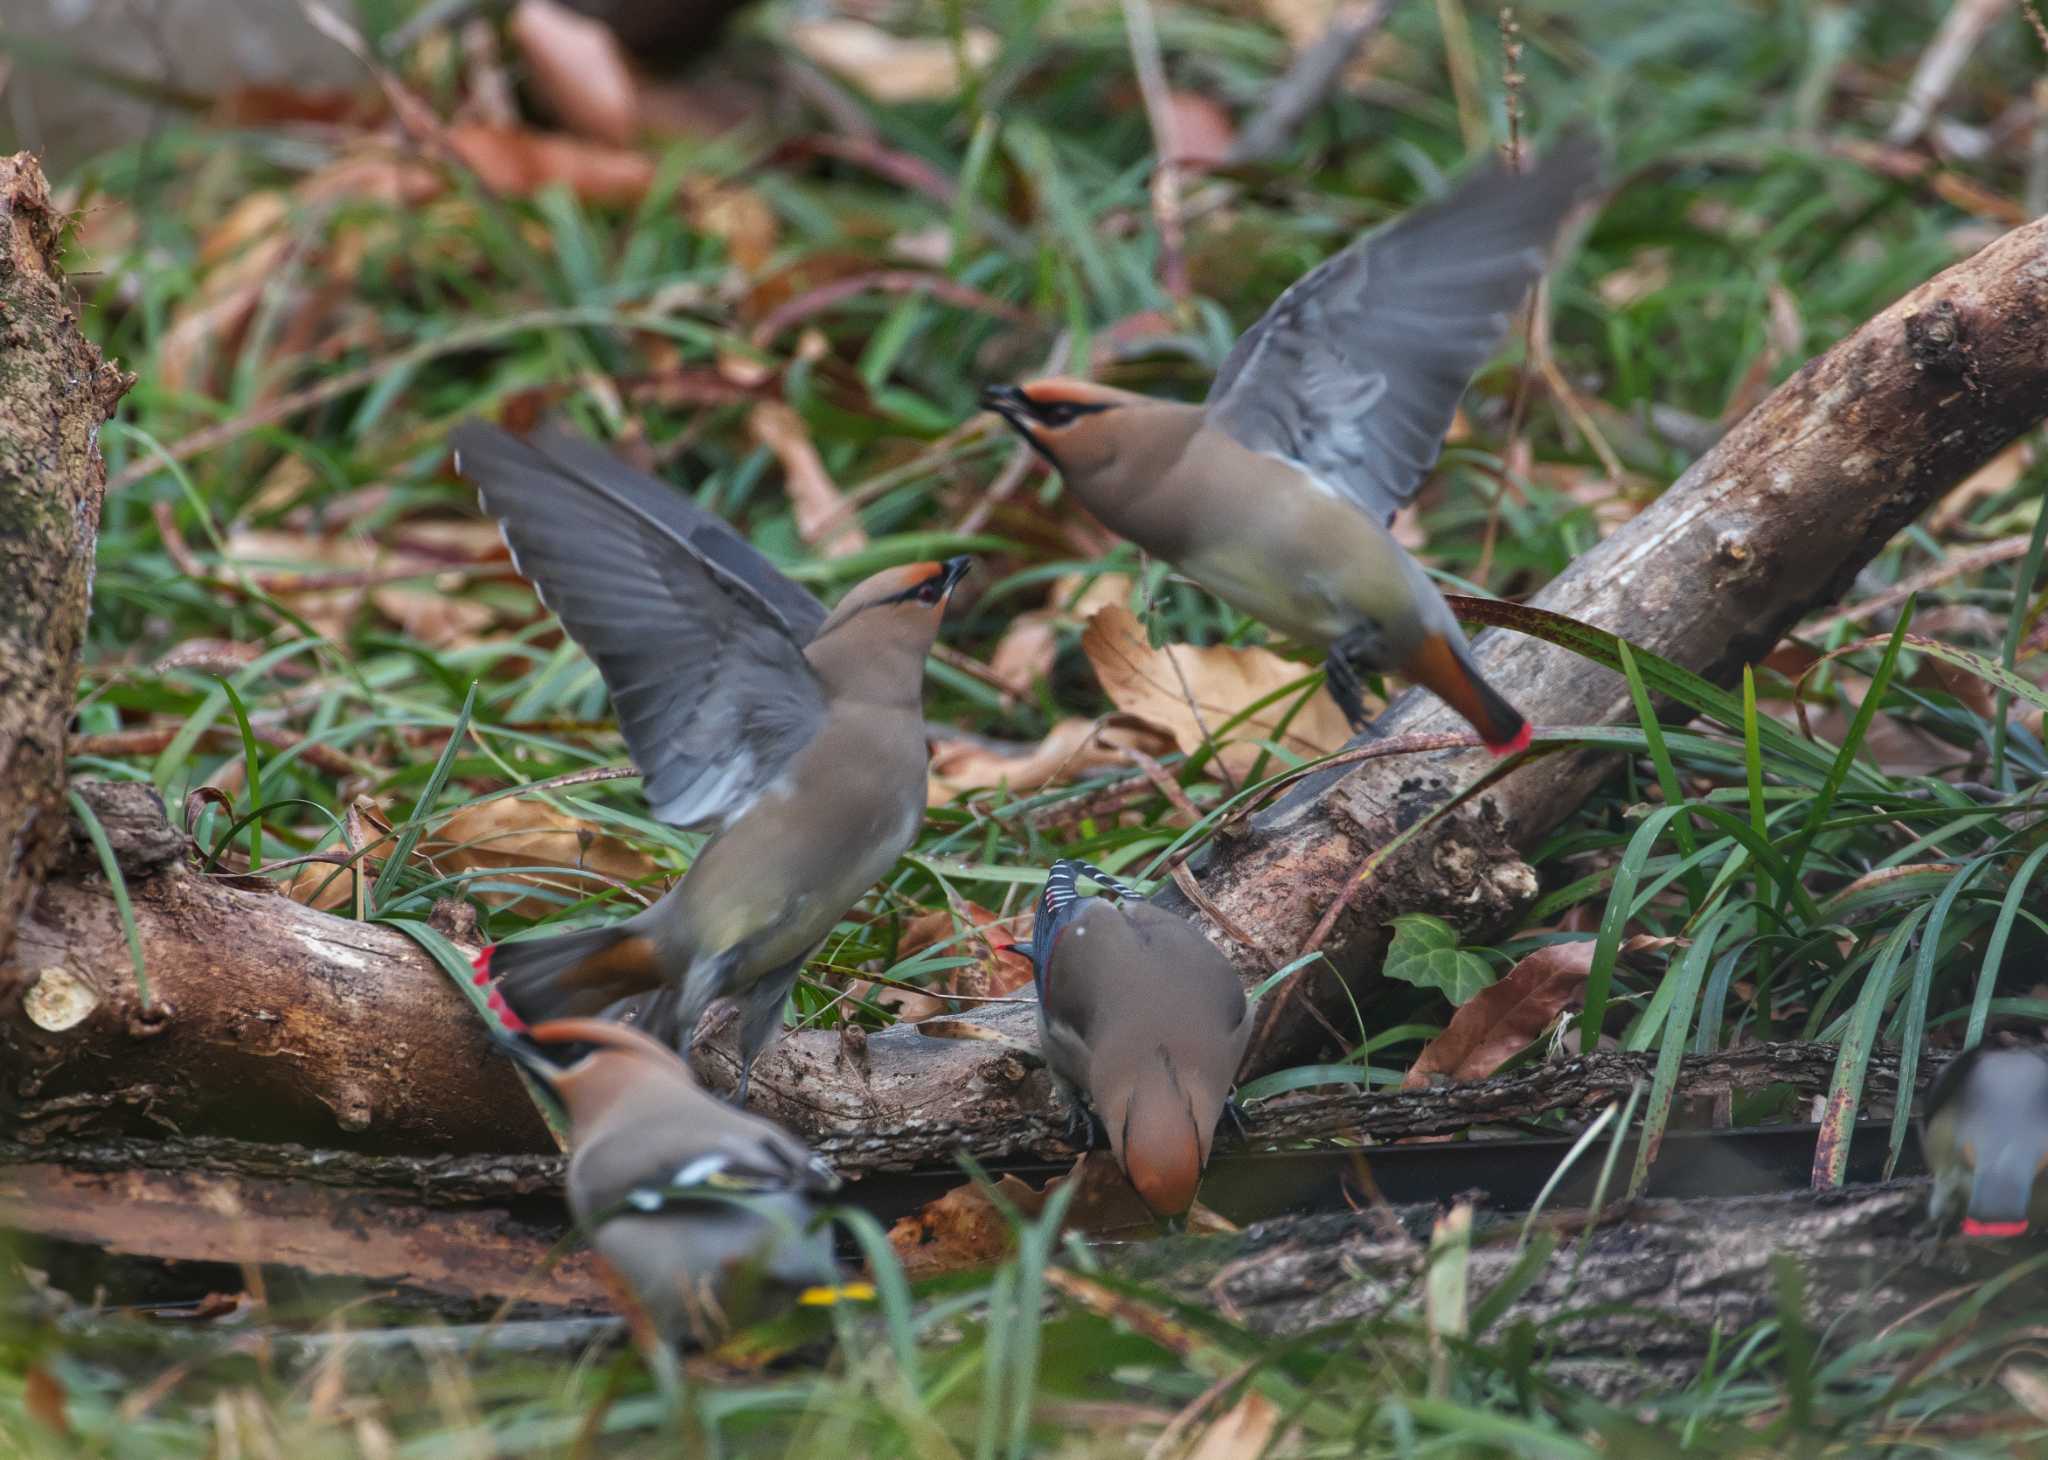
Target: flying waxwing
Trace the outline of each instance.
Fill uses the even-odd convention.
[[[811,1199],[834,1192],[840,1183],[829,1167],[778,1126],[724,1104],[701,1089],[676,1053],[634,1027],[599,1019],[565,1019],[500,1036],[500,1045],[548,1086],[566,1108],[572,1127],[572,1153],[566,1181],[570,1211],[599,1256],[618,1274],[665,1337],[707,1339],[722,1330],[766,1315],[795,1297],[842,1295],[828,1233],[814,1229]],[[560,1064],[547,1046],[568,1044],[584,1052]]]
[[[1502,343],[1513,310],[1537,279],[1564,215],[1595,184],[1601,165],[1597,142],[1578,134],[1521,175],[1491,167],[1444,198],[1347,247],[1294,284],[1232,348],[1202,406],[1171,402],[1064,377],[987,389],[982,399],[1055,468],[1082,503],[1104,524],[1256,618],[1326,653],[1327,685],[1356,728],[1367,725],[1357,669],[1394,670],[1430,689],[1467,720],[1497,755],[1526,747],[1530,733],[1523,717],[1483,680],[1458,624],[1436,587],[1386,528],[1428,476],[1469,379]]]
[[[1129,888],[1085,862],[1061,859],[1048,871],[1031,941],[1042,1050],[1074,1117],[1090,1109],[1106,1131],[1112,1152],[1150,1211],[1161,1217],[1179,1216],[1192,1202],[1251,1030],[1249,1009],[1236,971],[1193,925],[1137,897]],[[1115,898],[1079,896],[1075,882],[1085,874]]]
[[[967,557],[891,569],[857,584],[830,614],[736,534],[674,489],[565,432],[544,429],[525,441],[474,421],[454,432],[458,470],[477,485],[486,510],[499,519],[515,565],[600,670],[654,815],[681,828],[714,828],[682,880],[654,906],[611,926],[486,947],[476,963],[479,984],[494,978],[514,1020],[537,1021],[596,1014],[629,999],[640,1026],[687,1054],[699,1017],[720,996],[740,1001],[742,1071],[735,1102],[744,1105],[751,1065],[774,1031],[802,965],[851,906],[896,863],[923,823],[927,754],[921,706],[923,668],[951,593],[972,562]]]
[[[1934,1222],[1946,1224],[1961,1208],[1963,1235],[1979,1237],[2017,1236],[2028,1231],[2030,1223],[2048,1222],[2048,1181],[2039,1180],[2048,1163],[2048,1051],[2030,1048],[1986,1048],[1981,1043],[1949,1062],[1930,1091],[1922,1131],[1922,1149],[1934,1177],[1929,1209]]]

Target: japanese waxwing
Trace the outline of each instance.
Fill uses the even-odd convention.
[[[478,983],[499,980],[497,1007],[530,1022],[613,1011],[687,1054],[700,1016],[717,997],[740,1002],[742,1071],[735,1100],[744,1105],[752,1062],[776,1029],[800,968],[851,906],[892,867],[922,827],[928,754],[921,708],[923,668],[953,589],[972,563],[966,556],[889,569],[854,586],[830,614],[729,528],[674,489],[570,434],[546,429],[525,440],[473,421],[454,432],[458,470],[477,485],[486,511],[499,519],[515,565],[600,670],[654,815],[679,827],[713,829],[681,881],[649,909],[609,926],[488,946],[476,961]]]
[[[1977,1238],[2023,1235],[2032,1223],[2048,1222],[2048,1182],[2040,1179],[2048,1163],[2048,1051],[2034,1048],[1988,1048],[1979,1044],[1955,1058],[1944,1069],[1930,1090],[1921,1135],[1923,1152],[1934,1177],[1929,1209],[1934,1222],[1946,1224],[1961,1209],[1963,1234]]]
[[[1031,941],[1042,1051],[1074,1117],[1090,1110],[1106,1131],[1112,1153],[1149,1209],[1160,1217],[1178,1217],[1191,1205],[1251,1030],[1249,1008],[1235,969],[1193,925],[1137,897],[1128,887],[1083,861],[1059,860],[1048,870]],[[1075,884],[1085,874],[1111,896],[1082,897]]]
[[[1417,562],[1392,538],[1387,525],[1425,482],[1469,379],[1501,344],[1513,311],[1539,276],[1560,223],[1602,170],[1598,144],[1579,133],[1520,175],[1489,167],[1445,197],[1352,244],[1295,283],[1233,347],[1201,406],[1157,399],[1066,377],[991,388],[981,398],[1058,471],[1080,502],[1104,524],[1255,618],[1325,651],[1328,687],[1357,729],[1367,721],[1356,668],[1396,671],[1430,689],[1467,720],[1497,755],[1526,747],[1530,731],[1522,716],[1483,680],[1454,615]]]
[[[598,1255],[625,1282],[664,1338],[708,1341],[724,1329],[765,1316],[793,1299],[841,1295],[828,1233],[814,1225],[811,1201],[837,1190],[838,1178],[826,1164],[778,1126],[719,1101],[701,1089],[678,1054],[636,1028],[602,1019],[552,1020],[500,1036],[501,1046],[549,1087],[567,1111],[572,1131],[566,1186],[571,1213]]]

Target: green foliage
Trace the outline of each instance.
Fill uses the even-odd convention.
[[[1460,1005],[1493,982],[1493,974],[1485,959],[1473,951],[1458,947],[1457,932],[1442,920],[1431,915],[1418,913],[1397,916],[1393,921],[1394,933],[1381,971],[1388,977],[1441,992],[1452,1005]]]

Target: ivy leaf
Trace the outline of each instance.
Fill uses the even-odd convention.
[[[1457,932],[1441,919],[1427,914],[1407,914],[1393,918],[1394,937],[1383,965],[1384,974],[1416,985],[1440,990],[1454,1005],[1462,1005],[1495,981],[1488,963],[1475,952],[1457,947]]]

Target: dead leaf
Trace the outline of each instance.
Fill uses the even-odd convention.
[[[1618,311],[1660,292],[1670,284],[1672,250],[1667,246],[1654,246],[1637,250],[1626,263],[1602,276],[1596,284],[1596,290],[1609,309]]]
[[[1001,1211],[979,1185],[971,1182],[955,1188],[898,1221],[889,1230],[888,1239],[910,1280],[989,1267],[1002,1260],[1013,1247],[1013,1232]],[[996,1191],[1029,1215],[1037,1215],[1044,1198],[1016,1176],[1005,1174],[996,1184]]]
[[[29,1364],[23,1375],[23,1404],[26,1411],[40,1426],[68,1440],[72,1434],[67,1415],[68,1394],[63,1381],[38,1361]]]
[[[507,23],[507,33],[523,59],[536,94],[571,131],[600,142],[622,147],[632,141],[639,127],[639,105],[636,84],[616,34],[609,27],[552,0],[519,0]]]
[[[1963,525],[1978,506],[2011,490],[2033,462],[2034,452],[2030,440],[2023,438],[2014,442],[1960,482],[1945,495],[1928,519],[1927,530],[1937,538],[1947,538]]]
[[[929,768],[927,802],[931,806],[947,805],[973,790],[1004,789],[1016,793],[1069,782],[1104,769],[1133,766],[1126,751],[1134,749],[1156,756],[1173,750],[1174,741],[1166,731],[1130,716],[1110,716],[1100,720],[1062,719],[1038,744],[1011,748],[974,740],[934,740]]]
[[[751,409],[748,418],[750,436],[773,451],[783,467],[785,488],[795,510],[796,528],[800,539],[830,558],[864,550],[869,541],[855,514],[825,468],[800,415],[783,401],[763,400]]]
[[[1326,690],[1319,688],[1292,718],[1283,737],[1277,732],[1281,721],[1294,709],[1298,695],[1286,695],[1225,732],[1222,727],[1247,708],[1300,679],[1311,671],[1262,648],[1171,646],[1153,649],[1138,618],[1117,603],[1093,613],[1081,643],[1106,693],[1121,710],[1169,730],[1184,753],[1192,754],[1204,746],[1206,735],[1222,735],[1220,757],[1232,777],[1245,776],[1264,752],[1254,739],[1275,739],[1292,753],[1308,759],[1331,753],[1343,746],[1351,734],[1346,719]]]
[[[2038,1366],[2009,1363],[1998,1372],[1998,1381],[2008,1394],[2037,1421],[2048,1422],[2048,1371]]]
[[[971,1182],[955,1188],[893,1225],[888,1238],[911,1279],[984,1268],[999,1261],[1011,1251],[1012,1232],[999,1207],[979,1185]],[[1078,1180],[1081,1186],[1067,1206],[1064,1228],[1093,1236],[1156,1230],[1157,1223],[1108,1151],[1085,1152],[1067,1174],[1050,1179],[1041,1190],[1008,1173],[995,1184],[996,1193],[1027,1217],[1037,1217],[1051,1197],[1063,1184]]]
[[[1595,939],[1545,945],[1521,959],[1509,973],[1459,1006],[1444,1030],[1424,1047],[1403,1080],[1403,1089],[1425,1088],[1431,1075],[1443,1075],[1460,1082],[1485,1078],[1544,1034],[1562,1011],[1581,996],[1593,956]]]
[[[566,185],[582,202],[628,206],[641,200],[654,180],[656,161],[642,153],[598,143],[520,128],[499,128],[476,124],[457,124],[444,129],[444,141],[493,193],[512,198],[529,198],[553,184]]]
[[[520,797],[506,797],[465,807],[452,815],[424,842],[424,850],[444,872],[521,867],[551,866],[597,873],[597,877],[529,872],[508,873],[492,881],[542,886],[580,896],[599,890],[604,882],[633,883],[653,878],[658,869],[651,857],[589,822],[561,813],[541,802]],[[487,904],[538,917],[559,904],[546,899],[488,890],[479,894]]]
[[[369,596],[373,606],[410,638],[430,648],[469,648],[481,642],[481,632],[495,621],[495,611],[478,600],[450,595],[427,587],[388,585],[372,589]]]
[[[1067,574],[1053,580],[1046,607],[1017,614],[990,656],[989,669],[1010,693],[1021,697],[1052,673],[1056,657],[1059,628],[1082,625],[1099,606],[1127,601],[1132,582],[1122,574],[1099,574],[1091,580],[1080,574]]]
[[[284,225],[292,213],[289,195],[277,190],[264,190],[247,195],[201,241],[197,258],[204,273],[199,289],[183,298],[173,312],[157,354],[156,376],[168,391],[206,390],[209,378],[202,365],[221,360],[232,350],[253,315],[265,289],[279,278],[292,249],[292,238]]]
[[[883,104],[951,100],[963,89],[962,63],[978,71],[994,60],[1001,46],[994,32],[975,26],[964,27],[957,52],[952,39],[933,37],[900,37],[863,21],[845,17],[800,22],[788,28],[788,37],[805,57]]]
[[[684,205],[692,228],[722,241],[732,262],[749,277],[759,274],[772,261],[779,239],[779,221],[771,205],[758,192],[734,183],[689,183],[683,190]]]
[[[1236,141],[1236,129],[1227,109],[1207,94],[1172,89],[1167,96],[1174,149],[1172,161],[1183,167],[1204,168],[1220,166],[1227,160]]]
[[[949,951],[956,956],[973,956],[974,962],[947,970],[931,987],[938,994],[977,997],[1000,997],[1033,983],[1033,968],[1030,958],[1022,952],[1008,951],[1008,945],[1028,937],[1028,916],[1021,920],[1002,917],[973,902],[961,900],[951,908],[920,913],[906,924],[898,946],[898,960],[906,960],[940,943],[950,943]],[[964,937],[958,925],[962,920],[969,926]]]
[[[1279,1423],[1279,1412],[1273,1404],[1256,1390],[1247,1390],[1233,1407],[1204,1430],[1185,1460],[1257,1460],[1265,1454]]]

